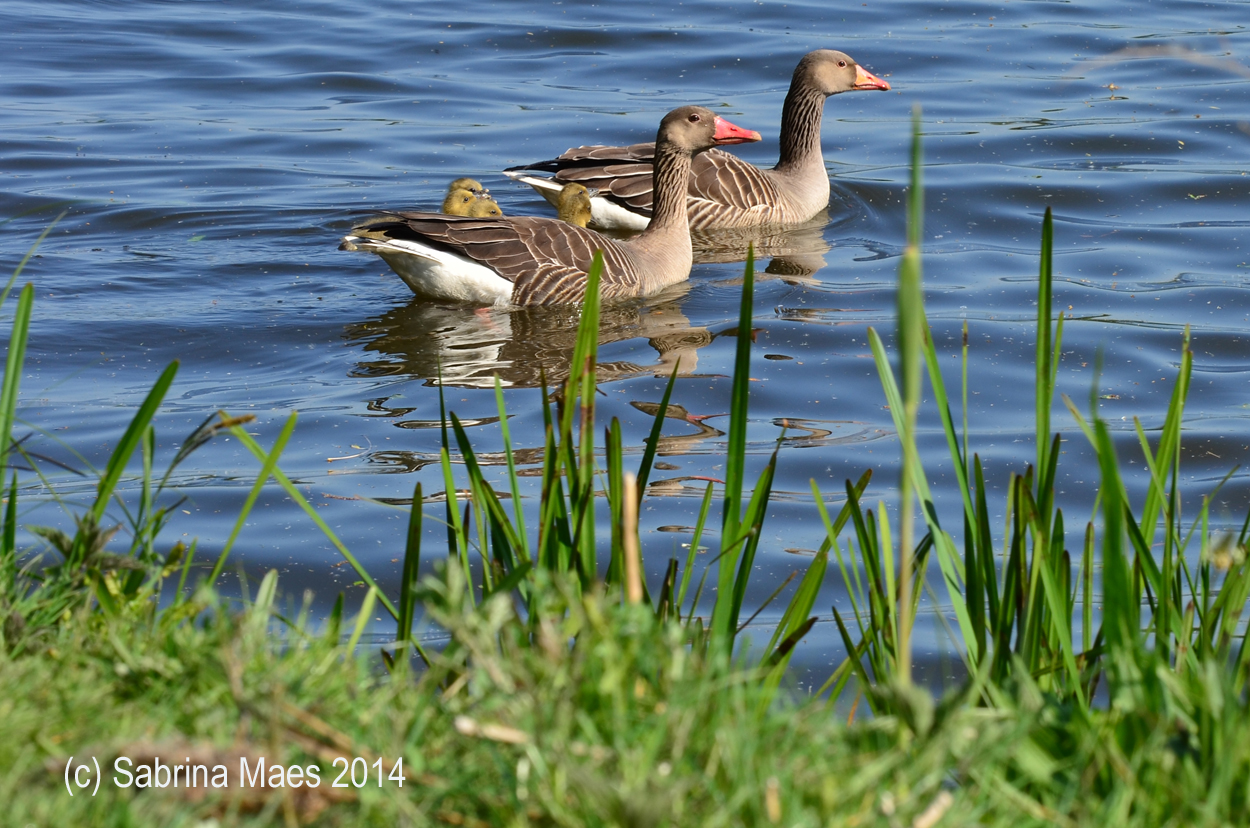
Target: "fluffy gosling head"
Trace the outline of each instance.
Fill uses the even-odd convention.
[[[477,197],[481,198],[489,195],[489,191],[478,181],[467,177],[463,177],[455,180],[449,186],[449,191],[459,189],[467,190]]]
[[[473,203],[469,205],[467,215],[471,217],[485,218],[490,217],[498,217],[503,215],[499,206],[495,200],[487,196],[474,199]]]
[[[586,227],[591,219],[592,213],[590,194],[586,187],[577,183],[568,183],[562,189],[558,198],[558,216],[561,220],[580,227]]]
[[[469,189],[456,188],[449,191],[442,205],[442,213],[460,216],[468,216],[471,206],[479,200]]]

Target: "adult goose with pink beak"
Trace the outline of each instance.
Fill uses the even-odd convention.
[[[650,223],[644,232],[626,242],[609,239],[593,231],[554,218],[524,217],[470,218],[423,212],[392,212],[357,226],[344,239],[340,249],[368,251],[379,254],[418,296],[434,300],[478,304],[551,304],[580,302],[584,296],[588,272],[595,250],[603,250],[602,296],[606,298],[646,295],[688,278],[692,262],[685,193],[693,156],[714,147],[760,140],[760,133],[739,128],[702,107],[684,106],[665,115],[657,132],[649,191],[653,191]]]
[[[806,54],[796,67],[782,112],[779,161],[773,169],[763,170],[727,152],[710,151],[694,159],[687,190],[690,228],[701,229],[802,223],[827,207],[831,190],[821,148],[821,131],[824,102],[830,95],[859,90],[890,90],[889,83],[871,74],[842,51],[818,50]],[[592,226],[604,229],[644,229],[654,214],[651,168],[654,158],[654,144],[642,143],[626,147],[586,146],[570,149],[556,159],[508,169],[505,174],[532,187],[554,204],[563,185],[575,182],[600,191],[592,201]],[[532,174],[536,171],[552,173],[551,177]]]

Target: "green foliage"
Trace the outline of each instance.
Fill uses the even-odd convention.
[[[898,349],[905,390],[901,394],[882,339],[870,330],[870,342],[902,446],[902,496],[898,529],[892,529],[883,503],[876,514],[863,508],[848,480],[848,500],[860,561],[841,555],[838,527],[828,523],[828,537],[851,598],[853,629],[834,611],[849,657],[829,679],[836,700],[854,673],[875,714],[901,714],[909,707],[907,634],[930,551],[935,551],[947,598],[958,623],[960,654],[971,676],[975,703],[997,707],[1016,705],[1024,692],[1041,692],[1085,722],[1096,716],[1089,703],[1100,684],[1108,686],[1114,710],[1144,716],[1202,707],[1202,697],[1244,700],[1248,654],[1240,618],[1250,592],[1246,562],[1247,521],[1239,538],[1211,538],[1207,526],[1210,494],[1188,531],[1181,522],[1178,482],[1181,453],[1180,428],[1193,360],[1186,330],[1178,376],[1156,448],[1152,448],[1140,421],[1134,423],[1151,478],[1141,512],[1133,513],[1109,430],[1096,415],[1097,392],[1091,394],[1092,425],[1065,396],[1065,403],[1097,455],[1100,483],[1095,510],[1077,537],[1080,561],[1074,570],[1062,511],[1055,503],[1054,481],[1063,437],[1049,429],[1064,318],[1051,312],[1053,221],[1048,209],[1043,222],[1039,277],[1035,388],[1037,437],[1036,462],[1011,475],[1006,506],[1007,528],[999,555],[990,529],[987,490],[980,458],[967,447],[966,402],[962,441],[955,428],[932,337],[924,336],[923,349],[937,413],[943,427],[963,506],[963,555],[941,524],[915,444],[913,404],[917,345],[908,320],[923,319],[916,252],[910,244],[900,263]],[[909,542],[911,497],[917,498],[928,533],[916,544]],[[920,181],[913,177],[911,222],[919,222]],[[914,576],[895,579],[894,561],[915,563]],[[1094,555],[1101,554],[1101,595],[1094,596]],[[965,327],[963,400],[967,401],[967,351]],[[1206,676],[1208,691],[1192,684],[1196,675]],[[1181,717],[1170,720],[1171,726],[1185,728]]]
[[[983,682],[935,704],[920,688],[891,694],[899,712],[847,725],[820,705],[778,701],[750,664],[721,671],[709,652],[690,647],[685,623],[580,585],[576,574],[535,570],[531,594],[543,620],[536,628],[521,622],[514,602],[499,591],[475,603],[454,559],[417,585],[417,595],[451,641],[423,674],[379,671],[373,651],[353,649],[335,626],[319,631],[308,624],[306,609],[289,621],[277,614],[277,573],[270,572],[242,608],[201,586],[181,613],[168,608],[143,624],[77,606],[56,626],[38,657],[0,657],[0,793],[12,824],[259,825],[748,825],[1221,826],[1241,823],[1250,779],[1250,719],[1242,694],[1215,665],[1155,685],[1139,706],[1118,704],[1080,714],[1021,673],[1011,689]],[[97,796],[67,796],[62,772],[69,757],[95,756],[107,768],[114,756],[151,756],[237,764],[243,755],[319,768],[320,788],[209,791],[201,799],[181,789],[130,791],[104,783]],[[340,757],[381,758],[388,771],[402,757],[404,782],[344,790],[330,788]],[[974,704],[982,690],[994,705]],[[360,630],[364,612],[346,626]]]

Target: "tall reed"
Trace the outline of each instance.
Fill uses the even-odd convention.
[[[908,240],[900,265],[897,349],[902,391],[880,335],[870,328],[869,340],[902,448],[898,530],[892,529],[883,501],[876,515],[853,496],[848,499],[855,536],[844,557],[835,526],[830,524],[826,543],[833,547],[851,602],[854,634],[835,607],[834,615],[849,655],[826,683],[836,699],[854,675],[862,688],[910,682],[910,631],[932,552],[956,623],[958,654],[982,688],[1007,687],[1023,678],[1085,710],[1101,680],[1109,681],[1112,696],[1136,692],[1162,674],[1195,671],[1201,661],[1234,665],[1234,687],[1244,688],[1248,653],[1239,617],[1250,591],[1245,552],[1250,515],[1237,538],[1212,539],[1208,530],[1210,493],[1187,530],[1181,520],[1179,480],[1181,422],[1194,359],[1185,330],[1177,379],[1157,443],[1152,447],[1139,420],[1133,421],[1149,475],[1144,503],[1133,512],[1109,430],[1096,414],[1097,388],[1092,391],[1088,418],[1065,396],[1063,401],[1097,456],[1100,473],[1096,510],[1074,538],[1079,557],[1074,567],[1063,511],[1056,503],[1055,482],[1062,438],[1050,421],[1062,339],[1063,315],[1052,312],[1053,219],[1048,208],[1043,221],[1038,286],[1035,375],[1036,459],[1009,476],[1006,533],[995,546],[982,461],[967,445],[967,328],[963,348],[963,434],[957,431],[920,291],[919,231],[923,190],[919,172],[920,124],[916,117]],[[941,521],[916,444],[915,419],[922,356],[962,502],[963,550]],[[910,536],[912,498],[918,498],[927,533],[915,544]],[[868,695],[877,713],[892,710],[889,695]],[[1095,596],[1095,557],[1101,557],[1101,593]],[[995,693],[985,688],[980,700],[991,704]]]

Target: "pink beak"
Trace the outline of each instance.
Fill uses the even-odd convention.
[[[863,68],[862,66],[856,65],[856,79],[852,89],[861,90],[890,90],[891,88],[889,83],[877,77]]]
[[[717,116],[714,121],[716,129],[714,136],[714,140],[717,145],[725,145],[761,141],[761,134],[752,130],[746,130],[731,123]]]

